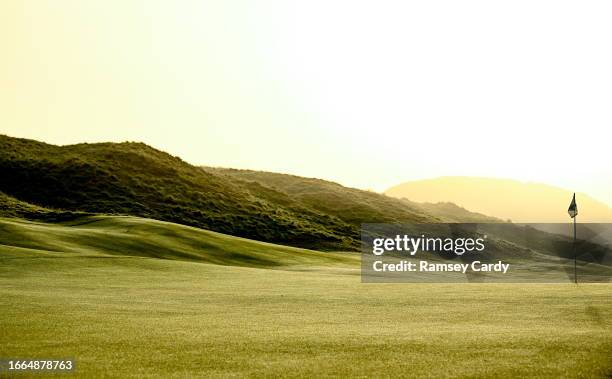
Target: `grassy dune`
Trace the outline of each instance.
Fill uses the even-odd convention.
[[[266,244],[163,222],[129,217],[90,217],[60,224],[33,223],[16,219],[0,219],[1,357],[74,357],[77,361],[77,375],[83,377],[110,377],[295,376],[312,377],[329,376],[526,377],[606,377],[612,374],[612,284],[579,285],[471,284],[360,284],[357,254],[332,254]]]
[[[0,187],[0,216],[15,216],[47,220],[49,215],[46,209],[101,214],[126,215],[155,219],[192,226],[256,240],[319,250],[359,250],[360,224],[364,222],[431,222],[439,219],[400,200],[375,193],[348,188],[332,182],[282,175],[284,186],[276,186],[276,181],[270,183],[253,178],[230,175],[225,171],[193,166],[180,159],[141,143],[102,143],[56,146],[36,141],[0,135]],[[277,177],[273,174],[261,173],[263,177]]]
[[[357,254],[328,253],[273,244],[246,239],[172,223],[126,216],[89,216],[66,222],[54,224],[28,221],[8,218],[0,219],[0,244],[29,249],[16,253],[16,257],[28,256],[63,257],[66,252],[85,257],[135,257],[193,261],[223,265],[276,268],[297,267],[337,266],[356,265],[359,258]]]

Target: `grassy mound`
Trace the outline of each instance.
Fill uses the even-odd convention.
[[[88,216],[65,222],[52,224],[15,219],[0,219],[0,241],[4,259],[8,256],[18,258],[30,255],[33,250],[36,256],[64,257],[66,253],[72,256],[95,257],[137,257],[192,261],[215,264],[251,267],[286,268],[331,266],[356,264],[359,256],[355,254],[327,253],[260,242],[167,222],[126,216]]]
[[[317,182],[323,190],[297,194],[288,188],[280,188],[193,166],[177,158],[140,143],[103,143],[56,146],[30,140],[0,136],[0,191],[20,201],[40,207],[94,213],[132,215],[183,224],[262,241],[327,250],[356,250],[359,245],[359,227],[361,222],[428,222],[436,219],[399,200],[322,181]],[[0,210],[0,215],[11,216],[13,212]],[[25,216],[36,216],[39,212],[31,212]]]

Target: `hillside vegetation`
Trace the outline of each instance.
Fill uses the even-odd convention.
[[[336,217],[352,225],[358,226],[362,223],[424,222],[441,221],[441,219],[424,211],[417,206],[378,193],[345,187],[339,184],[321,179],[300,177],[292,175],[258,171],[205,167],[208,172],[215,173],[239,180],[247,185],[271,187],[276,193],[283,193],[304,206]]]
[[[363,223],[381,222],[392,223],[433,222],[458,223],[476,223],[501,222],[502,220],[478,213],[473,212],[449,202],[427,203],[417,203],[402,197],[400,205],[394,197],[384,196],[374,192],[344,187],[336,183],[320,179],[302,177],[293,175],[259,171],[204,167],[207,171],[225,175],[231,178],[255,185],[265,186],[286,194],[296,201],[323,212],[330,213],[347,222],[356,225]]]
[[[88,215],[83,212],[79,212],[51,209],[35,205],[19,200],[0,192],[0,216],[10,217],[14,217],[47,221],[62,221],[74,219],[80,217]]]
[[[420,203],[414,202],[404,198],[402,200],[412,208],[417,209],[425,213],[434,215],[446,222],[475,223],[488,223],[490,222],[495,223],[502,222],[501,219],[485,215],[484,214],[470,211],[451,202],[447,202],[427,203],[429,202]]]
[[[364,222],[432,222],[440,219],[401,201],[379,194],[347,188],[331,182],[277,174],[232,171],[226,170],[205,169],[191,165],[178,158],[140,143],[104,143],[57,146],[30,140],[0,136],[0,191],[3,204],[16,204],[20,211],[11,206],[0,207],[0,215],[34,218],[47,218],[50,214],[78,212],[139,216],[188,225],[252,239],[302,247],[329,250],[356,250],[359,245],[360,224]],[[258,175],[275,178],[271,184],[258,179]]]

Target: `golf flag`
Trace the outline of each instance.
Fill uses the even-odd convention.
[[[574,194],[571,203],[568,209],[568,213],[572,219],[573,218],[576,217],[578,213],[578,211],[575,196],[575,192]]]

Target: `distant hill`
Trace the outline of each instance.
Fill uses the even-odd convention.
[[[539,183],[528,183],[506,179],[479,178],[469,177],[442,177],[440,178],[408,182],[390,188],[384,193],[397,198],[405,198],[418,202],[451,202],[470,210],[506,220],[509,219],[515,222],[569,222],[567,211],[572,195],[571,191]],[[594,199],[585,194],[577,193],[577,200],[579,211],[579,220],[583,222],[612,222],[612,209],[605,204]]]
[[[424,213],[431,214],[447,222],[451,223],[455,222],[462,223],[472,223],[495,222],[503,222],[504,220],[479,213],[470,211],[451,202],[425,203],[417,203],[404,198],[403,200],[412,207],[419,209]]]
[[[206,170],[248,182],[255,182],[287,194],[298,201],[309,206],[325,212],[333,214],[347,222],[357,225],[363,222],[421,222],[417,220],[406,220],[406,211],[425,217],[426,221],[467,223],[472,222],[498,222],[503,220],[470,211],[449,202],[433,203],[418,203],[405,199],[401,199],[402,204],[398,204],[396,199],[370,191],[366,191],[344,187],[336,183],[318,179],[268,172],[222,168],[215,168],[205,167]]]
[[[173,222],[257,240],[310,248],[332,250],[357,250],[360,242],[360,224],[364,222],[431,222],[441,220],[405,202],[379,194],[344,187],[335,183],[286,175],[202,168],[191,165],[178,158],[140,143],[103,143],[57,146],[30,140],[0,136],[0,216],[11,216],[48,219],[63,219],[76,212],[131,215]],[[274,178],[274,182],[256,179],[261,177]]]
[[[441,221],[437,217],[412,204],[373,192],[344,187],[339,184],[321,179],[300,177],[292,175],[258,171],[204,167],[207,171],[238,181],[245,186],[262,186],[278,193],[284,194],[289,198],[305,207],[336,217],[351,225],[359,227],[361,223],[376,222],[394,223],[401,222],[424,222]],[[279,198],[276,194],[273,198]]]

